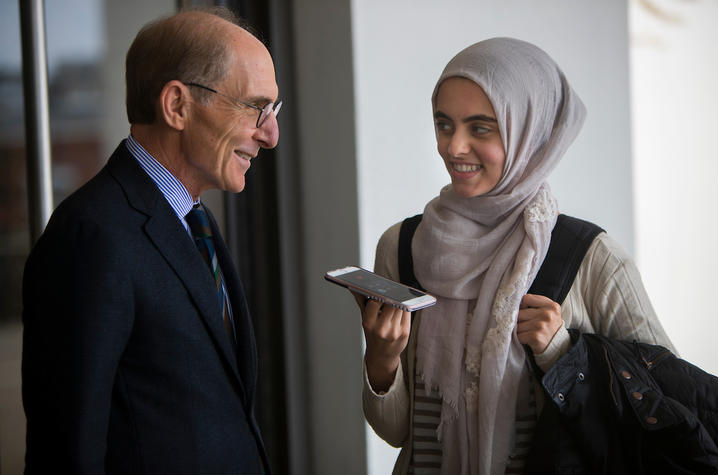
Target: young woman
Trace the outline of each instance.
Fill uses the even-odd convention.
[[[672,347],[653,310],[634,263],[615,241],[602,232],[592,241],[562,305],[546,297],[527,293],[545,258],[559,212],[546,180],[583,125],[585,108],[554,61],[536,46],[512,38],[493,38],[465,48],[448,63],[437,83],[432,96],[437,147],[452,182],[428,203],[412,241],[413,271],[423,288],[438,298],[438,303],[412,316],[395,308],[356,296],[361,311],[366,342],[363,404],[366,418],[381,438],[402,449],[394,473],[488,474],[521,472],[542,400],[527,362],[524,346],[530,347],[540,368],[547,371],[572,345],[566,328]],[[398,281],[399,223],[388,229],[377,244],[375,272]]]

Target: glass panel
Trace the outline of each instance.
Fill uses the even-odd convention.
[[[66,0],[62,2],[45,2],[46,33],[51,128],[53,186],[55,205],[91,178],[104,164],[121,137],[125,137],[129,130],[124,113],[124,56],[132,39],[142,24],[174,9],[174,0],[128,0],[114,5],[104,0]],[[2,1],[0,5],[0,134],[0,244],[0,474],[22,473],[24,465],[25,423],[20,394],[21,322],[22,303],[21,299],[22,273],[30,246],[27,193],[19,3],[15,1]]]
[[[22,267],[29,248],[29,238],[26,193],[23,94],[21,66],[20,32],[18,2],[3,2],[0,7],[0,42],[3,46],[0,50],[0,123],[0,198],[3,204],[0,210],[0,324],[18,320],[20,315],[20,295]]]
[[[0,473],[23,473],[25,421],[20,400],[21,306],[21,282],[23,265],[29,251],[29,229],[25,164],[24,118],[19,11],[19,2],[0,2],[0,95],[0,201],[2,205],[0,209]]]

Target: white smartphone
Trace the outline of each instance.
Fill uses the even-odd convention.
[[[359,267],[351,266],[342,268],[330,271],[325,274],[325,279],[331,282],[355,291],[375,300],[392,305],[406,311],[414,311],[436,304],[436,298],[422,291],[391,280]]]

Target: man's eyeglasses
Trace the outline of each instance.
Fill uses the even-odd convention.
[[[254,109],[259,111],[259,115],[256,124],[256,128],[260,128],[266,121],[272,112],[276,118],[277,117],[282,105],[282,101],[268,103],[263,107],[259,107],[255,105],[241,101],[231,96],[222,93],[209,87],[196,83],[186,83],[187,86],[197,87],[227,98],[233,103]]]

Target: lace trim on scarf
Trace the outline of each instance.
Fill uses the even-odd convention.
[[[481,367],[481,356],[483,352],[487,354],[498,351],[505,342],[510,340],[516,322],[517,302],[522,297],[517,294],[527,288],[527,278],[531,269],[531,261],[522,263],[522,267],[515,274],[518,278],[503,285],[498,289],[492,309],[496,325],[487,331],[481,349],[469,346],[467,341],[467,354],[465,364],[470,380],[465,388],[464,393],[468,412],[474,412],[478,411],[479,387],[478,381]],[[554,197],[543,187],[524,211],[524,218],[531,223],[542,223],[553,218],[557,212],[557,203]]]

